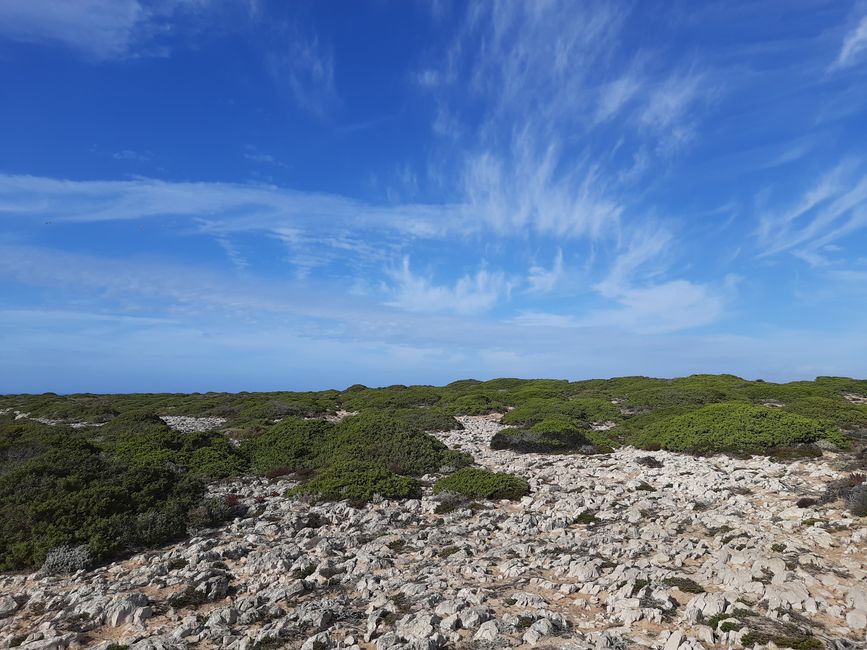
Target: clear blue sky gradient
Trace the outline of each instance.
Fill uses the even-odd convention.
[[[859,1],[699,2],[282,2],[263,0],[0,0],[0,392],[269,390],[444,382],[463,377],[525,376],[580,378],[633,374],[664,376],[717,371],[781,381],[825,374],[867,376],[867,3]]]

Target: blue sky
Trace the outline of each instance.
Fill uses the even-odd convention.
[[[837,374],[863,377],[867,368],[867,3],[858,1],[702,2],[270,2],[266,0],[0,0],[0,392],[262,390],[343,387],[349,384],[441,383],[464,377],[588,377],[722,372],[778,380]]]

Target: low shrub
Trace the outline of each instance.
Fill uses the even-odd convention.
[[[738,453],[763,453],[775,447],[809,443],[822,439],[828,440],[841,447],[848,444],[841,433],[832,426],[806,417],[771,408],[736,402],[728,402],[705,406],[689,413],[659,420],[651,424],[640,433],[631,437],[630,442],[636,446],[648,448],[662,448],[674,451],[697,453],[729,452]]]
[[[854,404],[841,397],[806,396],[784,404],[784,410],[814,419],[827,421],[844,430],[853,431],[867,430],[867,405]]]
[[[208,602],[208,597],[204,592],[196,589],[191,585],[187,585],[184,590],[173,595],[168,600],[168,605],[176,609],[192,607],[197,607]]]
[[[398,475],[381,465],[362,461],[340,461],[324,470],[308,482],[290,490],[287,494],[291,496],[298,495],[312,495],[325,500],[341,500],[346,499],[356,502],[367,502],[376,495],[386,498],[412,498],[420,496],[420,486],[414,478]]]
[[[334,435],[326,437],[318,451],[321,465],[340,460],[360,460],[388,467],[394,472],[402,475],[417,476],[438,471],[447,467],[454,468],[470,465],[473,461],[468,454],[451,450],[442,442],[397,417],[388,414],[363,413],[344,419],[336,428]]]
[[[522,453],[572,453],[576,452],[589,453],[597,453],[597,448],[591,444],[586,431],[581,431],[576,429],[557,431],[538,432],[538,431],[515,428],[507,428],[496,433],[492,438],[490,443],[491,449],[498,450],[508,449]]]
[[[511,424],[531,427],[550,418],[569,421],[576,427],[581,422],[585,427],[593,422],[612,421],[620,418],[620,413],[616,406],[604,399],[584,398],[563,399],[547,398],[533,398],[527,400],[505,414],[502,420],[503,424]]]
[[[177,539],[186,533],[185,513],[202,498],[204,487],[201,481],[165,461],[127,461],[119,459],[88,440],[90,431],[59,426],[50,427],[28,424],[0,425],[0,448],[7,444],[29,446],[40,451],[24,460],[5,463],[0,472],[0,570],[40,566],[53,548],[86,546],[96,561],[123,553]]]
[[[671,577],[663,580],[663,583],[667,586],[676,588],[683,592],[697,594],[705,592],[705,589],[698,584],[693,579],[684,577]]]
[[[848,508],[851,514],[861,517],[867,516],[867,483],[862,483],[851,490],[847,499]]]
[[[62,575],[71,574],[81,570],[89,569],[94,563],[94,559],[90,551],[86,545],[81,545],[73,547],[64,545],[50,550],[47,554],[44,562],[39,572],[44,575]]]
[[[234,498],[228,497],[214,497],[204,500],[198,505],[190,510],[188,514],[188,523],[191,528],[196,529],[211,528],[244,515],[247,509]]]
[[[529,484],[523,478],[505,473],[498,473],[476,468],[464,468],[437,481],[434,486],[433,493],[452,492],[457,493],[471,499],[475,498],[494,499],[518,499],[529,493]]]

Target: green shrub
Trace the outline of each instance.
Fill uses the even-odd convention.
[[[456,420],[454,416],[435,409],[423,408],[414,408],[412,409],[401,409],[390,412],[388,414],[404,423],[411,430],[422,432],[463,430],[463,425]]]
[[[825,420],[844,430],[857,431],[867,429],[867,405],[854,404],[840,397],[807,396],[785,403],[785,410],[794,413],[818,420]]]
[[[826,439],[840,446],[846,446],[846,440],[834,427],[802,416],[775,409],[743,403],[730,402],[709,405],[685,414],[662,419],[652,423],[639,434],[632,437],[630,442],[638,447],[657,448],[694,453],[732,452],[745,453],[763,453],[774,447],[815,442],[820,439]]]
[[[420,486],[416,480],[405,476],[400,476],[381,465],[360,461],[340,461],[328,467],[308,482],[289,491],[290,496],[307,494],[316,496],[325,500],[339,500],[346,499],[356,502],[367,502],[376,494],[386,498],[412,498],[420,496]]]
[[[486,392],[475,393],[457,396],[452,399],[446,399],[439,406],[443,411],[453,415],[483,415],[496,412],[506,411],[507,405],[501,396],[493,395]]]
[[[434,493],[454,492],[469,498],[502,499],[518,499],[529,493],[529,485],[523,478],[505,473],[498,473],[476,468],[465,468],[440,479],[434,484]]]
[[[189,511],[187,520],[191,528],[198,529],[215,527],[225,522],[230,521],[237,517],[242,516],[246,513],[246,508],[238,503],[237,498],[227,497],[214,497],[204,500]]]
[[[288,468],[286,473],[320,466],[319,450],[327,438],[334,435],[336,425],[325,421],[290,418],[278,424],[274,425],[264,434],[246,442],[244,446],[245,453],[250,457],[252,470],[257,474],[265,475],[277,468]]]
[[[29,446],[35,452],[25,460],[6,461],[0,474],[0,570],[39,566],[52,548],[86,546],[94,559],[99,560],[139,548],[163,543],[185,535],[185,513],[202,498],[204,486],[198,479],[163,462],[129,462],[107,455],[97,446],[86,439],[89,434],[84,430],[16,423],[11,425],[0,425],[0,448]]]
[[[507,449],[521,453],[570,453],[582,451],[586,453],[593,453],[597,450],[591,444],[585,432],[575,430],[560,432],[538,433],[531,430],[508,428],[500,431],[492,437],[490,445],[491,449],[498,450]]]
[[[684,577],[671,577],[663,580],[663,583],[667,586],[676,588],[683,592],[697,594],[705,592],[705,589],[698,584],[693,579]]]
[[[567,419],[588,425],[592,422],[597,422],[620,419],[620,413],[616,406],[606,400],[589,398],[559,399],[545,398],[531,398],[522,403],[514,409],[505,414],[502,420],[504,424],[531,426],[552,418]]]
[[[330,462],[337,460],[361,460],[388,467],[398,474],[417,476],[438,471],[444,467],[459,467],[471,464],[473,459],[468,455],[450,450],[444,443],[418,429],[414,429],[404,421],[387,414],[363,413],[344,420],[338,425],[333,436],[326,437],[318,455]]]

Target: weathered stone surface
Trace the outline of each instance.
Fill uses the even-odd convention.
[[[237,494],[252,514],[210,534],[70,576],[0,575],[0,647],[72,649],[84,633],[95,639],[114,639],[137,650],[163,650],[192,647],[250,650],[258,643],[305,649],[528,647],[621,650],[630,647],[676,650],[737,646],[745,631],[736,612],[751,611],[757,619],[821,625],[833,638],[863,642],[867,628],[867,521],[849,519],[837,502],[797,509],[796,500],[842,475],[831,457],[782,464],[763,458],[696,457],[624,448],[599,456],[563,456],[491,451],[488,441],[500,427],[495,416],[461,418],[465,430],[435,434],[448,445],[472,453],[481,466],[522,475],[533,491],[519,502],[468,503],[440,515],[429,486],[420,499],[401,502],[382,500],[357,509],[345,503],[312,504],[282,496],[294,483],[288,480],[243,479],[210,486],[212,496]],[[190,586],[193,600],[172,607],[168,599]],[[837,524],[803,526],[808,517]],[[690,593],[686,577],[706,593]],[[436,475],[422,478],[430,486]]]

